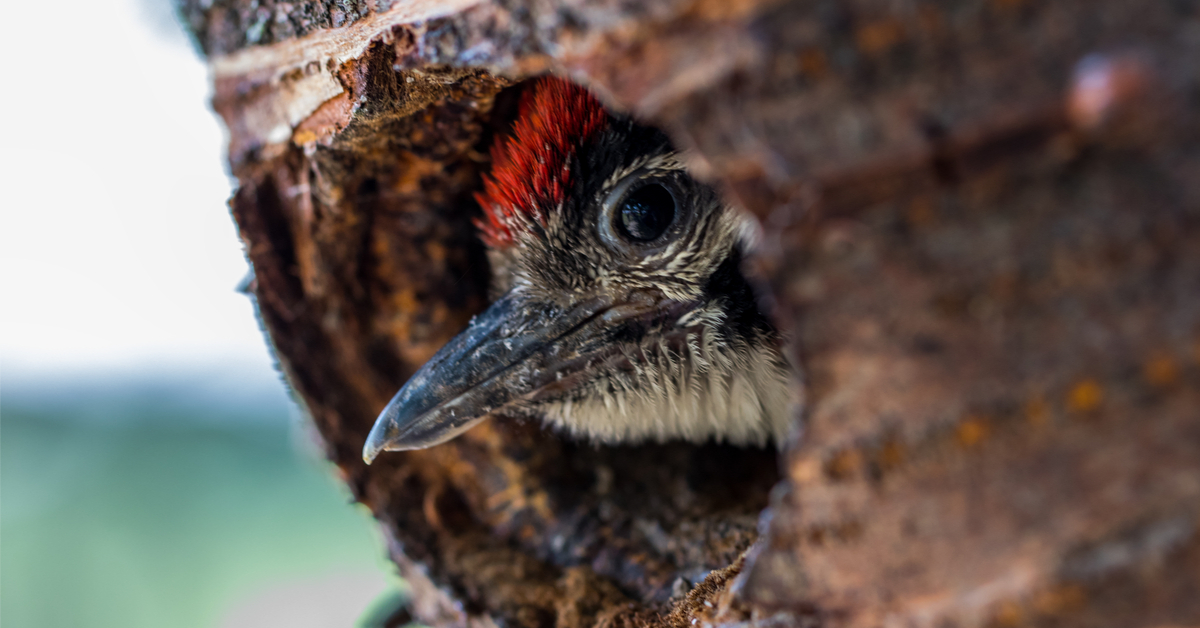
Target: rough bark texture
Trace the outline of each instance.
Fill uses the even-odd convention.
[[[1200,617],[1200,2],[1030,1],[1021,0],[780,2],[768,0],[345,2],[270,3],[228,0],[182,7],[213,67],[216,108],[230,128],[230,161],[241,186],[231,204],[257,275],[254,292],[282,365],[353,492],[381,521],[400,572],[416,587],[413,616],[430,625],[583,626],[749,624],[777,626],[1191,625]],[[716,446],[593,447],[511,421],[490,421],[445,446],[360,462],[361,445],[375,415],[409,374],[486,305],[487,264],[469,223],[489,144],[509,125],[520,80],[547,70],[570,75],[616,107],[660,125],[690,152],[693,168],[762,220],[766,238],[751,266],[805,373],[803,428],[785,454]]]

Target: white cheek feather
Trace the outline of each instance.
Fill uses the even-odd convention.
[[[628,357],[636,365],[634,372],[607,371],[591,382],[579,397],[546,406],[545,421],[576,436],[609,443],[624,442],[682,440],[697,442],[715,439],[738,445],[765,445],[768,441],[784,444],[794,413],[791,374],[776,350],[768,347],[753,349],[744,345],[739,351],[706,333],[697,332],[689,336],[682,354],[668,350],[665,343],[631,349]]]

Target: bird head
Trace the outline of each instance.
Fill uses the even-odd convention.
[[[492,149],[493,167],[477,197],[484,216],[476,222],[493,268],[493,304],[413,375],[381,413],[363,449],[368,463],[381,451],[418,449],[446,442],[492,414],[537,418],[577,436],[608,442],[718,439],[738,444],[759,444],[784,437],[789,426],[790,370],[780,351],[778,334],[760,309],[740,265],[755,234],[755,222],[723,201],[714,189],[689,176],[678,153],[662,132],[610,113],[582,87],[549,76],[535,81],[523,92],[512,132]]]

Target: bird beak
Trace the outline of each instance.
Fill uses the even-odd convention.
[[[509,292],[471,322],[468,328],[446,345],[410,379],[382,411],[368,437],[362,454],[368,465],[382,451],[398,451],[425,448],[445,442],[469,429],[494,411],[516,402],[543,399],[581,384],[590,368],[601,361],[622,358],[609,341],[615,331],[636,318],[650,323],[661,307],[649,297],[615,305],[603,298],[595,298],[563,308],[543,303]]]

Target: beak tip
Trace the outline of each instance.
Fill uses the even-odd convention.
[[[362,454],[364,462],[369,466],[379,454],[387,448],[389,439],[388,421],[386,416],[381,416],[371,430],[364,445]]]

